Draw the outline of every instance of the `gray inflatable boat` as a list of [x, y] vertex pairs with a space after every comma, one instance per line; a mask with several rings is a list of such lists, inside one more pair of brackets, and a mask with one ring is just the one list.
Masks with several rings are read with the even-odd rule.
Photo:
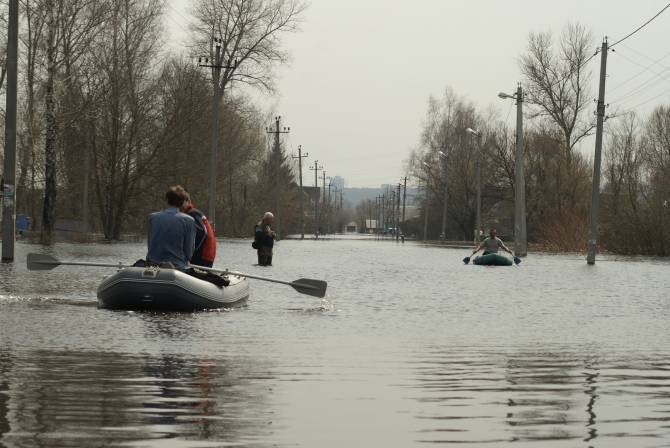
[[246, 278], [231, 275], [227, 277], [230, 282], [229, 286], [221, 288], [207, 281], [199, 279], [175, 269], [148, 267], [131, 267], [122, 269], [102, 282], [96, 291], [100, 308], [131, 310], [189, 311], [245, 306], [249, 296], [249, 284]]

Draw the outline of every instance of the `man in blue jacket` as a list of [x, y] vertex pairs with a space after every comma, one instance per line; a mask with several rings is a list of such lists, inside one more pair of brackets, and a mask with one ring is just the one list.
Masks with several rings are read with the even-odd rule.
[[276, 234], [271, 227], [275, 216], [270, 212], [266, 212], [261, 221], [256, 224], [255, 229], [254, 242], [258, 257], [258, 266], [271, 266], [272, 264], [274, 239], [276, 238]]
[[184, 271], [188, 268], [188, 263], [194, 253], [196, 228], [194, 219], [188, 215], [179, 211], [188, 196], [185, 190], [180, 186], [174, 186], [169, 188], [165, 195], [168, 207], [161, 211], [153, 213], [149, 217], [147, 262], [157, 264], [169, 262], [177, 269]]

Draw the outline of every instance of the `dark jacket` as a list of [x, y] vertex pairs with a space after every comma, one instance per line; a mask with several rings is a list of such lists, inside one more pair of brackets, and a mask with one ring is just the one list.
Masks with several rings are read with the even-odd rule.
[[261, 221], [256, 224], [255, 228], [255, 232], [254, 239], [258, 246], [258, 251], [263, 250], [271, 254], [274, 243], [274, 238], [271, 232], [271, 229], [269, 225], [264, 225], [262, 221]]

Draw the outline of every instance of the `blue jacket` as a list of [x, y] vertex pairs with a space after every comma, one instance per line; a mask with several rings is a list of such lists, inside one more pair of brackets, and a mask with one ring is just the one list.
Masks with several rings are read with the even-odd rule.
[[261, 221], [255, 225], [255, 241], [261, 246], [271, 249], [274, 243], [274, 239], [270, 233], [270, 226], [264, 225]]
[[193, 218], [181, 212], [175, 207], [170, 207], [164, 210], [153, 213], [149, 216], [148, 243], [147, 261], [155, 263], [170, 262], [178, 269], [183, 270], [187, 269], [187, 265], [193, 254], [195, 245], [196, 226]]

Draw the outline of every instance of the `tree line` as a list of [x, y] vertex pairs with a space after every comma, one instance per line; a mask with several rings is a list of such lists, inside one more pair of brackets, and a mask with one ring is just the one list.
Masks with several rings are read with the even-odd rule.
[[[219, 137], [215, 202], [219, 235], [248, 235], [260, 213], [270, 208], [272, 194], [267, 179], [278, 178], [283, 200], [292, 205], [296, 191], [293, 172], [283, 146], [273, 148], [264, 128], [272, 119], [258, 109], [239, 86], [252, 86], [267, 92], [273, 91], [273, 70], [288, 59], [280, 37], [296, 30], [305, 6], [297, 0], [194, 0], [190, 29], [191, 57], [176, 55], [163, 48], [163, 21], [168, 4], [160, 0], [22, 0], [20, 4], [19, 117], [17, 128], [17, 212], [31, 217], [31, 228], [40, 232], [42, 242], [50, 242], [57, 219], [76, 221], [81, 232], [101, 232], [107, 240], [119, 240], [124, 232], [144, 233], [147, 214], [162, 205], [166, 186], [179, 183], [190, 191], [196, 204], [205, 209], [207, 203], [209, 155], [213, 133]], [[287, 222], [297, 221], [293, 206], [283, 207]], [[219, 117], [215, 129], [212, 124], [215, 112]], [[198, 55], [210, 64], [197, 63]], [[226, 67], [217, 72], [211, 65]]]
[[[585, 250], [588, 235], [593, 168], [591, 158], [579, 150], [580, 143], [594, 131], [595, 121], [589, 62], [595, 50], [591, 33], [580, 24], [569, 24], [558, 37], [547, 32], [529, 34], [527, 50], [518, 59], [524, 87], [524, 138], [528, 241], [550, 250]], [[483, 227], [498, 227], [509, 239], [513, 236], [515, 172], [515, 130], [508, 127], [507, 120], [492, 112], [479, 110], [470, 101], [448, 88], [442, 96], [430, 98], [419, 144], [411, 152], [407, 161], [407, 170], [425, 193], [419, 201], [422, 216], [406, 223], [407, 232], [421, 235], [424, 220], [428, 222], [428, 238], [439, 238], [444, 201], [447, 206], [446, 239], [472, 240], [476, 217], [476, 163], [481, 165], [481, 210]], [[665, 228], [670, 221], [670, 105], [660, 105], [645, 117], [610, 110], [606, 126], [600, 216], [599, 242], [606, 249], [619, 253], [668, 255], [670, 251], [670, 233]], [[466, 132], [467, 128], [477, 129], [479, 136]]]

